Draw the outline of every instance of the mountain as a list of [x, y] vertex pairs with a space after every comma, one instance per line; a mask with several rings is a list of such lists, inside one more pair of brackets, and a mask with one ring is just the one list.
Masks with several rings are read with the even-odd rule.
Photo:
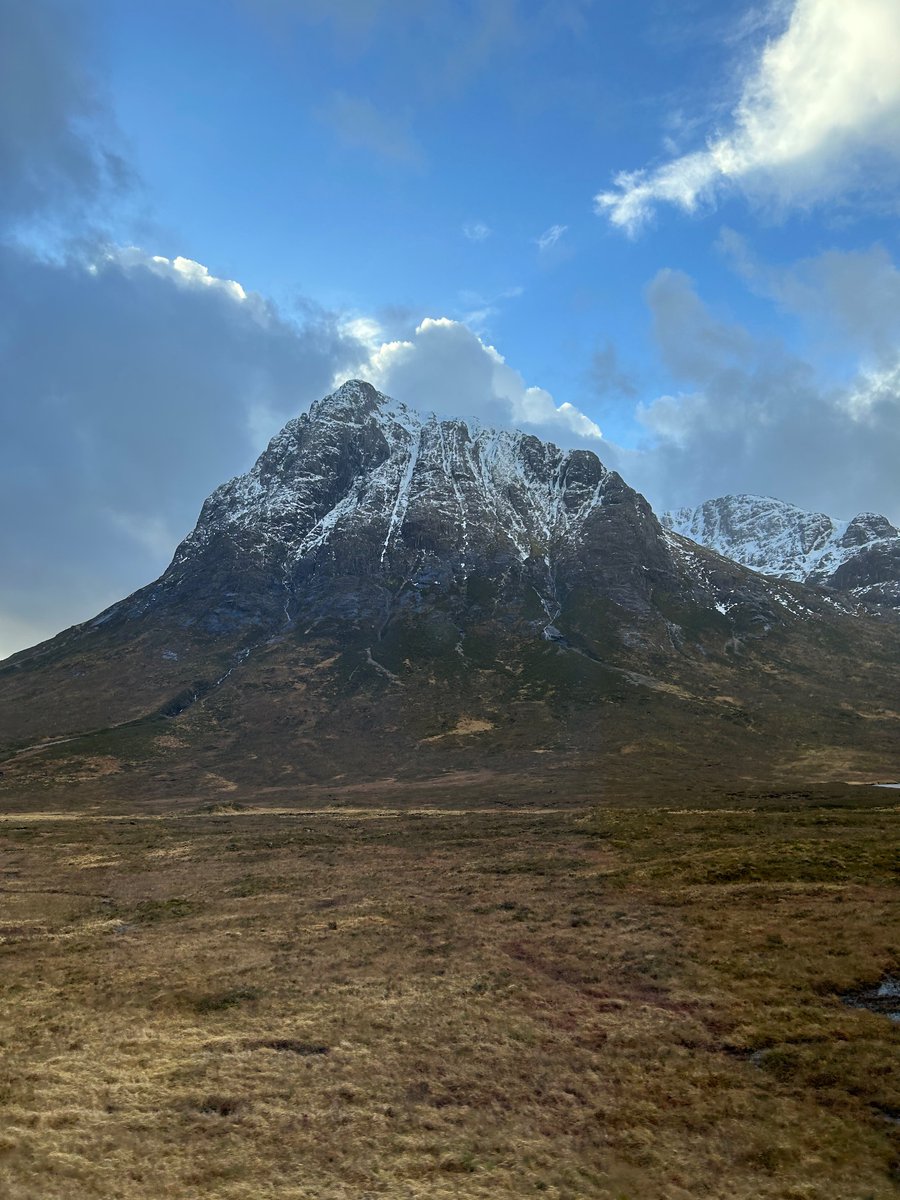
[[899, 656], [896, 627], [848, 616], [824, 595], [796, 583], [767, 579], [662, 527], [645, 499], [587, 450], [565, 452], [532, 436], [419, 414], [353, 380], [283, 428], [248, 473], [216, 489], [162, 577], [89, 621], [0, 665], [0, 727], [5, 758], [0, 790], [21, 797], [38, 788], [84, 789], [101, 800], [137, 790], [144, 796], [193, 796], [264, 787], [288, 792], [370, 786], [506, 789], [515, 796], [560, 789], [583, 796], [693, 788], [776, 778], [846, 778], [852, 772], [891, 778], [897, 726], [891, 668]]
[[873, 611], [900, 610], [900, 532], [882, 514], [860, 513], [849, 521], [837, 521], [821, 513], [811, 513], [773, 498], [745, 495], [729, 495], [708, 501], [696, 508], [684, 508], [662, 514], [661, 522], [667, 528], [763, 574], [823, 587]]

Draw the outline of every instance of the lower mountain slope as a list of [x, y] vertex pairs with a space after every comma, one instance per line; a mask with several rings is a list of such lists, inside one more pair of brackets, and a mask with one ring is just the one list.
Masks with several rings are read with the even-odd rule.
[[761, 576], [663, 528], [644, 499], [587, 451], [563, 452], [530, 436], [420, 416], [354, 380], [284, 428], [248, 474], [217, 489], [162, 577], [96, 618], [0, 665], [3, 792], [20, 795], [35, 788], [86, 787], [101, 800], [136, 790], [148, 795], [237, 794], [242, 788], [337, 789], [381, 781], [394, 788], [429, 780], [491, 793], [641, 791], [789, 781], [893, 777], [900, 724], [893, 681], [900, 653], [896, 626], [850, 615], [818, 591]]

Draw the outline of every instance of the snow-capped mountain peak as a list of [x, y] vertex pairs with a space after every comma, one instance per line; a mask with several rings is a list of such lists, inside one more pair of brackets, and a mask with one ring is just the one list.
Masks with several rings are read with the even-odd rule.
[[836, 520], [823, 513], [804, 511], [798, 507], [770, 497], [740, 494], [714, 498], [695, 508], [684, 508], [662, 514], [661, 521], [665, 527], [763, 574], [848, 592], [855, 598], [877, 606], [900, 605], [900, 533], [884, 515], [868, 512], [860, 513], [851, 520]]
[[477, 422], [423, 415], [359, 380], [350, 380], [283, 428], [248, 472], [217, 489], [205, 504], [197, 527], [177, 551], [176, 562], [187, 560], [221, 533], [248, 540], [248, 551], [278, 549], [284, 562], [297, 562], [353, 531], [379, 543], [382, 563], [400, 537], [414, 544], [425, 526], [444, 525], [447, 542], [455, 547], [463, 570], [470, 545], [488, 538], [511, 542], [520, 558], [527, 558], [539, 546], [548, 552], [551, 541], [602, 504], [607, 487], [620, 488], [623, 483], [586, 450], [565, 452], [528, 434], [485, 427]]

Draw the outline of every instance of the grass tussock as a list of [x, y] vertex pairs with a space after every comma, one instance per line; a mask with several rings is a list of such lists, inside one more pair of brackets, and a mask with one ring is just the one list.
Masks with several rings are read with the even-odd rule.
[[818, 803], [809, 795], [746, 806], [533, 810], [297, 812], [222, 806], [145, 820], [7, 819], [0, 826], [0, 1194], [13, 1200], [144, 1200], [164, 1196], [257, 1200], [348, 1200], [363, 1197], [603, 1200], [888, 1200], [898, 1188], [896, 1030], [886, 1018], [846, 1004], [841, 998], [900, 966], [895, 860], [896, 810], [861, 799]]

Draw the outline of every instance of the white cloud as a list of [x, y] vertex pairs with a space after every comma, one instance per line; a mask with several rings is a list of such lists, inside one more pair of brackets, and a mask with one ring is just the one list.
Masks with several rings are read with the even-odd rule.
[[357, 367], [357, 373], [388, 394], [421, 411], [433, 411], [443, 416], [473, 416], [489, 424], [532, 428], [543, 437], [554, 438], [565, 443], [598, 444], [602, 435], [595, 422], [568, 402], [558, 405], [547, 390], [526, 384], [520, 373], [508, 365], [500, 353], [466, 325], [445, 317], [423, 319], [410, 338], [371, 344], [368, 358]]
[[162, 266], [171, 270], [176, 279], [181, 279], [194, 286], [223, 288], [236, 300], [244, 302], [247, 298], [247, 294], [241, 285], [234, 280], [219, 278], [211, 275], [207, 267], [193, 260], [180, 256], [172, 260], [154, 255], [152, 261], [155, 266]]
[[607, 215], [613, 224], [633, 235], [649, 219], [658, 203], [672, 203], [690, 212], [714, 200], [718, 191], [736, 184], [751, 194], [781, 205], [804, 204], [874, 186], [885, 164], [895, 167], [900, 155], [900, 4], [895, 0], [796, 0], [786, 30], [767, 45], [745, 81], [728, 130], [711, 136], [705, 148], [679, 157], [654, 169], [619, 173], [612, 188], [595, 197], [597, 211]]
[[383, 328], [379, 321], [370, 316], [358, 313], [342, 319], [340, 323], [341, 332], [370, 348], [374, 349], [384, 341]]
[[[108, 246], [102, 257], [106, 262], [115, 263], [126, 270], [135, 269], [147, 270], [180, 286], [219, 290], [237, 302], [246, 302], [251, 298], [241, 284], [234, 280], [222, 278], [212, 275], [206, 266], [194, 260], [179, 255], [172, 259], [157, 255], [149, 255], [138, 247]], [[96, 273], [98, 266], [95, 262], [89, 269]]]
[[492, 231], [488, 225], [482, 221], [471, 221], [465, 223], [462, 228], [463, 235], [469, 240], [475, 242], [483, 242], [491, 235]]
[[[895, 410], [900, 420], [900, 356], [892, 366], [882, 370], [864, 371], [842, 398], [842, 407], [856, 422], [877, 425], [882, 414]], [[900, 494], [893, 511], [900, 515]], [[895, 484], [895, 491], [900, 493], [900, 484]]]
[[556, 245], [567, 231], [568, 227], [567, 225], [554, 224], [537, 237], [534, 240], [540, 251], [544, 252], [550, 249]]

